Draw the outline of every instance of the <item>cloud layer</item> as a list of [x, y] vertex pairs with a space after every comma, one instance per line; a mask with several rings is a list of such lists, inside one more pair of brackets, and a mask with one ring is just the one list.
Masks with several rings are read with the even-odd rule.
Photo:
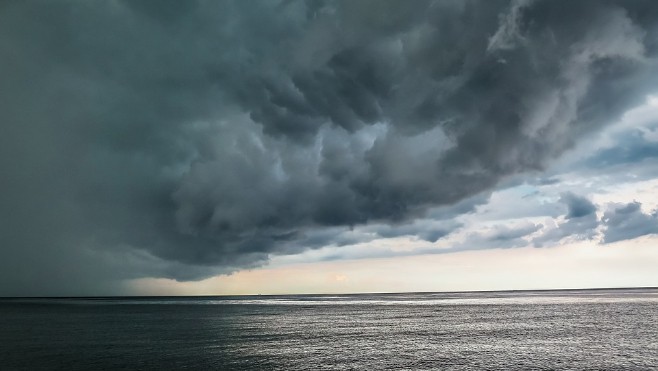
[[[272, 254], [295, 254], [306, 249], [411, 234], [433, 243], [461, 226], [451, 218], [474, 211], [502, 181], [521, 173], [541, 170], [583, 138], [616, 120], [655, 87], [658, 7], [652, 1], [583, 1], [566, 3], [554, 1], [224, 1], [110, 1], [98, 3], [71, 1], [0, 3], [0, 169], [3, 181], [1, 196], [0, 267], [10, 290], [54, 292], [62, 286], [93, 290], [104, 280], [149, 276], [188, 280], [264, 264]], [[480, 243], [519, 238], [538, 229], [528, 223], [517, 230], [497, 230], [480, 234]], [[573, 195], [564, 228], [595, 210]], [[619, 209], [606, 216], [606, 242], [624, 238], [617, 230]], [[654, 156], [651, 149], [600, 154], [620, 160]], [[363, 235], [348, 230], [366, 226], [373, 230]], [[635, 215], [639, 226], [649, 216]]]

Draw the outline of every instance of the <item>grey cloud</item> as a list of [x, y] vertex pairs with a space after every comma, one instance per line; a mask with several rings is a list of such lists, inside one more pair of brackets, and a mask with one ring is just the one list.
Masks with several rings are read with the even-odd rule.
[[372, 228], [378, 236], [385, 238], [390, 238], [404, 236], [410, 236], [417, 237], [428, 242], [435, 242], [457, 230], [463, 226], [461, 223], [454, 221], [438, 221], [440, 222], [425, 219], [402, 225], [387, 225], [373, 226]]
[[641, 205], [638, 201], [622, 205], [617, 205], [605, 212], [602, 218], [602, 223], [605, 228], [603, 238], [603, 243], [609, 243], [636, 238], [645, 235], [658, 233], [658, 214], [655, 212], [651, 214], [644, 213], [641, 209]]
[[596, 211], [596, 206], [588, 199], [570, 192], [566, 192], [561, 195], [560, 201], [566, 205], [568, 209], [567, 213], [565, 217], [568, 219], [579, 218], [590, 215], [594, 214]]
[[568, 192], [562, 194], [560, 200], [567, 208], [567, 212], [564, 216], [564, 220], [557, 223], [555, 227], [547, 230], [533, 240], [533, 244], [537, 247], [541, 247], [547, 244], [554, 244], [567, 237], [578, 240], [591, 239], [595, 237], [597, 228], [599, 223], [596, 213], [597, 208], [591, 201], [584, 197]]
[[548, 178], [540, 178], [536, 180], [536, 184], [543, 186], [548, 185], [552, 185], [560, 183], [561, 180], [557, 177], [552, 177]]
[[516, 226], [497, 225], [492, 227], [486, 228], [482, 231], [469, 233], [464, 241], [454, 245], [449, 249], [458, 251], [463, 250], [473, 250], [497, 248], [506, 248], [523, 247], [528, 245], [529, 241], [526, 237], [536, 232], [541, 229], [544, 225], [527, 222]]
[[[655, 84], [656, 25], [658, 7], [651, 2], [624, 2], [390, 1], [289, 1], [91, 2], [64, 0], [53, 2], [25, 1], [0, 3], [0, 123], [0, 169], [3, 175], [0, 267], [8, 281], [32, 282], [33, 277], [71, 269], [73, 277], [89, 277], [89, 282], [146, 276], [194, 279], [265, 263], [270, 254], [293, 253], [325, 243], [306, 240], [323, 229], [356, 227], [367, 224], [405, 225], [444, 206], [446, 218], [473, 209], [463, 201], [490, 191], [496, 184], [518, 173], [540, 169], [586, 134], [613, 120]], [[122, 266], [111, 256], [127, 249], [154, 262]], [[422, 238], [435, 241], [443, 232], [419, 232]], [[34, 284], [33, 292], [51, 292]]]
[[632, 183], [655, 178], [658, 174], [656, 164], [658, 144], [658, 139], [656, 135], [658, 127], [658, 120], [655, 107], [648, 102], [632, 109], [616, 124], [604, 130], [590, 142], [584, 141], [558, 165], [553, 167], [549, 172], [555, 174], [560, 174], [562, 178], [574, 180], [586, 178], [592, 178], [597, 180], [587, 185], [587, 191], [591, 193], [602, 191], [609, 185], [624, 183]]
[[[529, 242], [527, 237], [542, 228], [542, 224], [526, 223], [513, 226], [497, 225], [485, 228], [481, 231], [468, 233], [463, 241], [450, 244], [446, 247], [438, 247], [431, 245], [427, 245], [409, 249], [395, 249], [377, 246], [349, 246], [324, 252], [321, 259], [326, 261], [400, 257], [417, 255], [446, 254], [462, 251], [501, 248], [510, 248], [527, 246]], [[395, 233], [389, 237], [410, 236], [406, 233]], [[427, 239], [420, 237], [429, 242], [434, 242]], [[438, 237], [444, 238], [448, 234]]]
[[645, 161], [653, 163], [658, 159], [658, 142], [646, 138], [646, 133], [637, 129], [623, 133], [615, 138], [616, 142], [614, 147], [602, 149], [586, 160], [585, 166], [595, 168], [602, 168], [623, 165], [634, 164]]
[[478, 208], [488, 203], [491, 195], [490, 191], [483, 192], [470, 197], [466, 198], [451, 205], [446, 205], [437, 207], [430, 210], [427, 215], [430, 219], [439, 220], [452, 219], [459, 215], [472, 214], [477, 212]]

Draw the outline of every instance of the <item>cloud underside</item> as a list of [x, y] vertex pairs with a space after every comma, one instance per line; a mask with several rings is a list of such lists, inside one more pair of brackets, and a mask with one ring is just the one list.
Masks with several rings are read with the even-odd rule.
[[[511, 1], [249, 1], [135, 1], [71, 2], [6, 1], [0, 4], [0, 115], [1, 227], [2, 271], [21, 287], [30, 287], [46, 280], [95, 281], [106, 278], [165, 277], [187, 280], [263, 265], [272, 254], [293, 254], [330, 245], [343, 246], [372, 239], [414, 235], [432, 244], [463, 226], [454, 218], [475, 211], [503, 181], [515, 175], [541, 171], [586, 136], [598, 131], [640, 102], [655, 87], [658, 5], [651, 1]], [[628, 209], [631, 221], [622, 220], [623, 207], [589, 223], [606, 223], [606, 243], [655, 231], [655, 216]], [[584, 225], [596, 208], [575, 196], [565, 196], [569, 213], [549, 241]], [[540, 230], [532, 223], [509, 229], [487, 230], [472, 238], [486, 246], [505, 247], [488, 241], [510, 241], [515, 247], [523, 236]], [[623, 155], [600, 152], [600, 158], [619, 158]], [[628, 154], [651, 157], [651, 145], [645, 152]], [[633, 233], [623, 226], [633, 222]]]

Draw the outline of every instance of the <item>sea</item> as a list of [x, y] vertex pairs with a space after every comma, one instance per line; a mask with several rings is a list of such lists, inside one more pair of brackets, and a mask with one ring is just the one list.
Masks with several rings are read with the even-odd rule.
[[396, 370], [658, 370], [658, 289], [631, 289], [383, 294], [178, 297], [20, 298], [0, 298], [0, 370]]

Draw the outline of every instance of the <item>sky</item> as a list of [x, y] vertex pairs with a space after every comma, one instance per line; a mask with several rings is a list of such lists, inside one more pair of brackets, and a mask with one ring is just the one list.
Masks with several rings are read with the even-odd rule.
[[198, 0], [18, 1], [0, 1], [0, 296], [272, 294], [529, 289], [658, 286], [658, 4], [654, 0], [594, 1], [285, 0], [223, 1]]

